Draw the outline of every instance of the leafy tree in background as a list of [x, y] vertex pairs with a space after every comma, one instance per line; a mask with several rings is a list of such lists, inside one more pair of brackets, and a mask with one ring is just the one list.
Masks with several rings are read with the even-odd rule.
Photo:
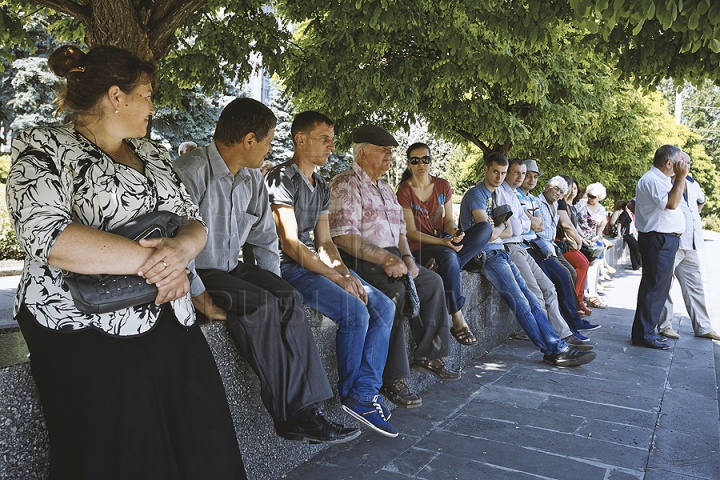
[[[182, 90], [200, 85], [205, 93], [222, 92], [225, 86], [225, 78], [244, 79], [257, 67], [259, 57], [270, 58], [277, 54], [288, 41], [289, 33], [279, 25], [272, 11], [264, 6], [265, 0], [155, 0], [151, 2], [132, 0], [16, 0], [11, 2], [0, 0], [0, 26], [5, 46], [33, 49], [33, 38], [24, 28], [36, 12], [52, 15], [62, 15], [62, 21], [58, 21], [52, 33], [61, 41], [77, 42], [81, 41], [90, 46], [106, 44], [127, 48], [141, 57], [158, 63], [160, 75], [158, 98], [165, 104], [182, 105]], [[4, 51], [6, 57], [12, 56]]]
[[292, 122], [296, 113], [294, 105], [291, 98], [284, 92], [283, 85], [275, 79], [270, 85], [269, 106], [277, 118], [277, 124], [275, 130], [275, 135], [272, 144], [272, 148], [271, 159], [275, 165], [282, 163], [292, 158], [294, 151], [291, 129]]
[[601, 108], [602, 98], [592, 95], [596, 76], [608, 76], [609, 70], [587, 68], [602, 63], [582, 41], [584, 33], [575, 31], [568, 21], [570, 10], [560, 2], [547, 4], [532, 1], [438, 2], [431, 0], [390, 3], [361, 0], [337, 5], [316, 0], [302, 1], [287, 0], [277, 7], [288, 21], [301, 22], [295, 41], [278, 68], [295, 96], [305, 105], [326, 110], [349, 126], [374, 121], [393, 127], [407, 128], [418, 121], [426, 121], [430, 130], [450, 139], [468, 139], [484, 152], [499, 151], [505, 153], [514, 145], [536, 135], [568, 135], [561, 144], [570, 152], [576, 151], [580, 143], [575, 132], [588, 121], [583, 117], [586, 112]]
[[704, 78], [720, 80], [720, 70], [716, 67], [720, 62], [720, 2], [713, 0], [568, 0], [579, 25], [587, 29], [597, 37], [604, 53], [610, 53], [617, 58], [617, 66], [640, 85], [654, 85], [666, 78], [684, 78], [697, 83]]

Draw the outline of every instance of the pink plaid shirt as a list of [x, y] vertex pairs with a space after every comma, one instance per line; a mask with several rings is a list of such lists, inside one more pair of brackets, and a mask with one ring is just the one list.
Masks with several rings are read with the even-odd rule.
[[387, 182], [379, 179], [376, 186], [358, 163], [354, 162], [350, 168], [336, 176], [330, 183], [330, 206], [329, 219], [330, 233], [332, 237], [344, 235], [359, 235], [366, 241], [382, 248], [391, 247], [398, 247], [399, 236], [407, 234], [403, 215], [403, 211], [391, 187]]

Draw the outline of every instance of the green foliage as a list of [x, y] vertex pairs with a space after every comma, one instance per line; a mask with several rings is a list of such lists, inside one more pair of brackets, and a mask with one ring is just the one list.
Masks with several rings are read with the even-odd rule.
[[56, 118], [54, 100], [56, 90], [61, 88], [61, 82], [47, 67], [47, 57], [31, 57], [17, 60], [12, 64], [16, 74], [12, 81], [12, 85], [14, 93], [13, 112], [14, 119], [9, 127], [14, 130], [20, 130], [31, 126], [44, 125], [53, 125], [62, 123], [62, 118]]
[[720, 232], [720, 215], [716, 214], [712, 214], [703, 217], [703, 229], [709, 230], [717, 232]]
[[[7, 49], [0, 50], [0, 57], [9, 62], [17, 58], [17, 49], [33, 53], [36, 38], [31, 27], [43, 18], [50, 20], [44, 29], [51, 32], [56, 40], [55, 47], [64, 42], [80, 44], [87, 38], [92, 47], [94, 39], [105, 39], [104, 43], [109, 43], [128, 48], [144, 57], [158, 60], [160, 74], [158, 91], [155, 96], [158, 105], [182, 106], [183, 92], [199, 85], [206, 94], [224, 93], [226, 77], [239, 84], [257, 68], [261, 58], [270, 58], [281, 52], [290, 37], [289, 32], [279, 26], [272, 10], [266, 7], [264, 0], [206, 0], [193, 12], [187, 12], [183, 5], [168, 9], [165, 1], [147, 2], [133, 2], [134, 15], [125, 15], [126, 1], [89, 0], [76, 6], [75, 15], [37, 6], [46, 1], [18, 0], [8, 1], [0, 0], [0, 37]], [[107, 12], [116, 11], [109, 29], [105, 18], [92, 17], [102, 11], [92, 7], [94, 2], [115, 3], [101, 10]], [[149, 56], [135, 50], [140, 44], [150, 49]], [[117, 32], [116, 37], [107, 38], [108, 32]], [[127, 35], [128, 31], [139, 32], [137, 36]], [[62, 2], [54, 2], [57, 9], [62, 8]], [[166, 27], [177, 23], [177, 30]]]
[[292, 122], [296, 113], [294, 104], [292, 100], [284, 91], [283, 85], [276, 79], [271, 84], [269, 106], [277, 118], [277, 124], [275, 130], [275, 135], [272, 144], [271, 162], [276, 165], [284, 162], [292, 158], [294, 151], [293, 140], [291, 134], [291, 128]]
[[[11, 161], [11, 156], [8, 154], [0, 154], [0, 183], [5, 183], [9, 172]], [[1, 202], [4, 204], [4, 196]]]
[[706, 77], [715, 80], [720, 79], [720, 73], [716, 67], [720, 59], [720, 3], [713, 0], [635, 0], [631, 1], [585, 0], [568, 0], [578, 23], [593, 33], [604, 42], [604, 51], [613, 56], [617, 55], [618, 65], [626, 74], [634, 77], [639, 84], [656, 84], [666, 77], [691, 79], [696, 82]]
[[179, 106], [166, 106], [158, 107], [152, 123], [152, 138], [161, 142], [171, 153], [174, 158], [177, 154], [177, 148], [183, 141], [193, 141], [200, 146], [209, 144], [212, 138], [217, 121], [223, 108], [236, 97], [246, 97], [246, 93], [238, 89], [228, 81], [225, 88], [226, 94], [222, 95], [218, 94], [204, 95], [199, 87], [181, 91], [181, 100]]
[[5, 184], [0, 182], [0, 259], [23, 259], [25, 254], [18, 242], [6, 208], [5, 197]]
[[452, 9], [441, 3], [427, 0], [409, 3], [361, 2], [332, 4], [316, 1], [302, 2], [286, 1], [277, 8], [290, 21], [303, 22], [280, 69], [295, 97], [302, 99], [302, 106], [320, 109], [341, 120], [341, 131], [346, 132], [367, 121], [375, 121], [386, 126], [407, 129], [413, 122], [426, 121], [431, 130], [449, 139], [467, 138], [485, 151], [506, 150], [513, 144], [549, 130], [567, 133], [567, 141], [562, 142], [570, 153], [577, 147], [576, 133], [583, 123], [582, 111], [567, 100], [570, 93], [589, 92], [595, 78], [574, 60], [590, 52], [582, 43], [582, 38], [564, 21], [567, 12], [552, 3], [535, 9], [530, 2], [454, 2]]

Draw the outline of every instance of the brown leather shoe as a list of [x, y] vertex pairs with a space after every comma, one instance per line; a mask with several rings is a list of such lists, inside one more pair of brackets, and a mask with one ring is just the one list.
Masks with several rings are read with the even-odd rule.
[[426, 360], [415, 360], [411, 365], [414, 369], [434, 376], [442, 380], [457, 380], [461, 378], [461, 372], [447, 369], [442, 358]]
[[400, 378], [393, 381], [392, 383], [383, 385], [378, 392], [383, 395], [394, 404], [400, 407], [407, 408], [414, 408], [422, 406], [422, 400], [420, 396], [411, 392], [404, 379]]

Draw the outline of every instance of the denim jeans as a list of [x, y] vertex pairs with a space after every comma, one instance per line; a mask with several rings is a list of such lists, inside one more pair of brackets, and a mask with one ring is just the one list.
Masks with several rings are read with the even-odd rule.
[[382, 383], [382, 376], [387, 357], [390, 334], [395, 313], [395, 305], [390, 298], [367, 283], [351, 271], [363, 283], [368, 299], [367, 306], [326, 277], [305, 269], [294, 263], [281, 264], [282, 277], [302, 294], [304, 303], [334, 321], [338, 326], [336, 337], [336, 348], [339, 380], [338, 389], [341, 399], [351, 397], [358, 401], [369, 402], [377, 395]]
[[540, 348], [543, 354], [549, 355], [561, 353], [567, 349], [567, 344], [554, 331], [534, 294], [530, 291], [517, 268], [512, 262], [508, 253], [503, 250], [491, 250], [486, 252], [484, 265], [482, 273], [498, 291], [515, 315], [519, 323], [534, 345]]
[[558, 297], [560, 311], [570, 328], [575, 331], [582, 326], [582, 321], [575, 306], [574, 300], [576, 296], [576, 292], [571, 279], [564, 267], [560, 264], [556, 257], [551, 257], [541, 262], [534, 252], [529, 252], [534, 259], [543, 271], [553, 283], [556, 289]]
[[482, 222], [474, 225], [467, 230], [461, 242], [462, 248], [458, 253], [448, 247], [440, 245], [423, 245], [412, 252], [420, 265], [425, 265], [431, 258], [435, 258], [438, 265], [438, 273], [443, 281], [448, 311], [451, 315], [461, 310], [466, 300], [461, 294], [460, 270], [476, 255], [482, 251], [492, 234], [492, 228], [488, 222]]

